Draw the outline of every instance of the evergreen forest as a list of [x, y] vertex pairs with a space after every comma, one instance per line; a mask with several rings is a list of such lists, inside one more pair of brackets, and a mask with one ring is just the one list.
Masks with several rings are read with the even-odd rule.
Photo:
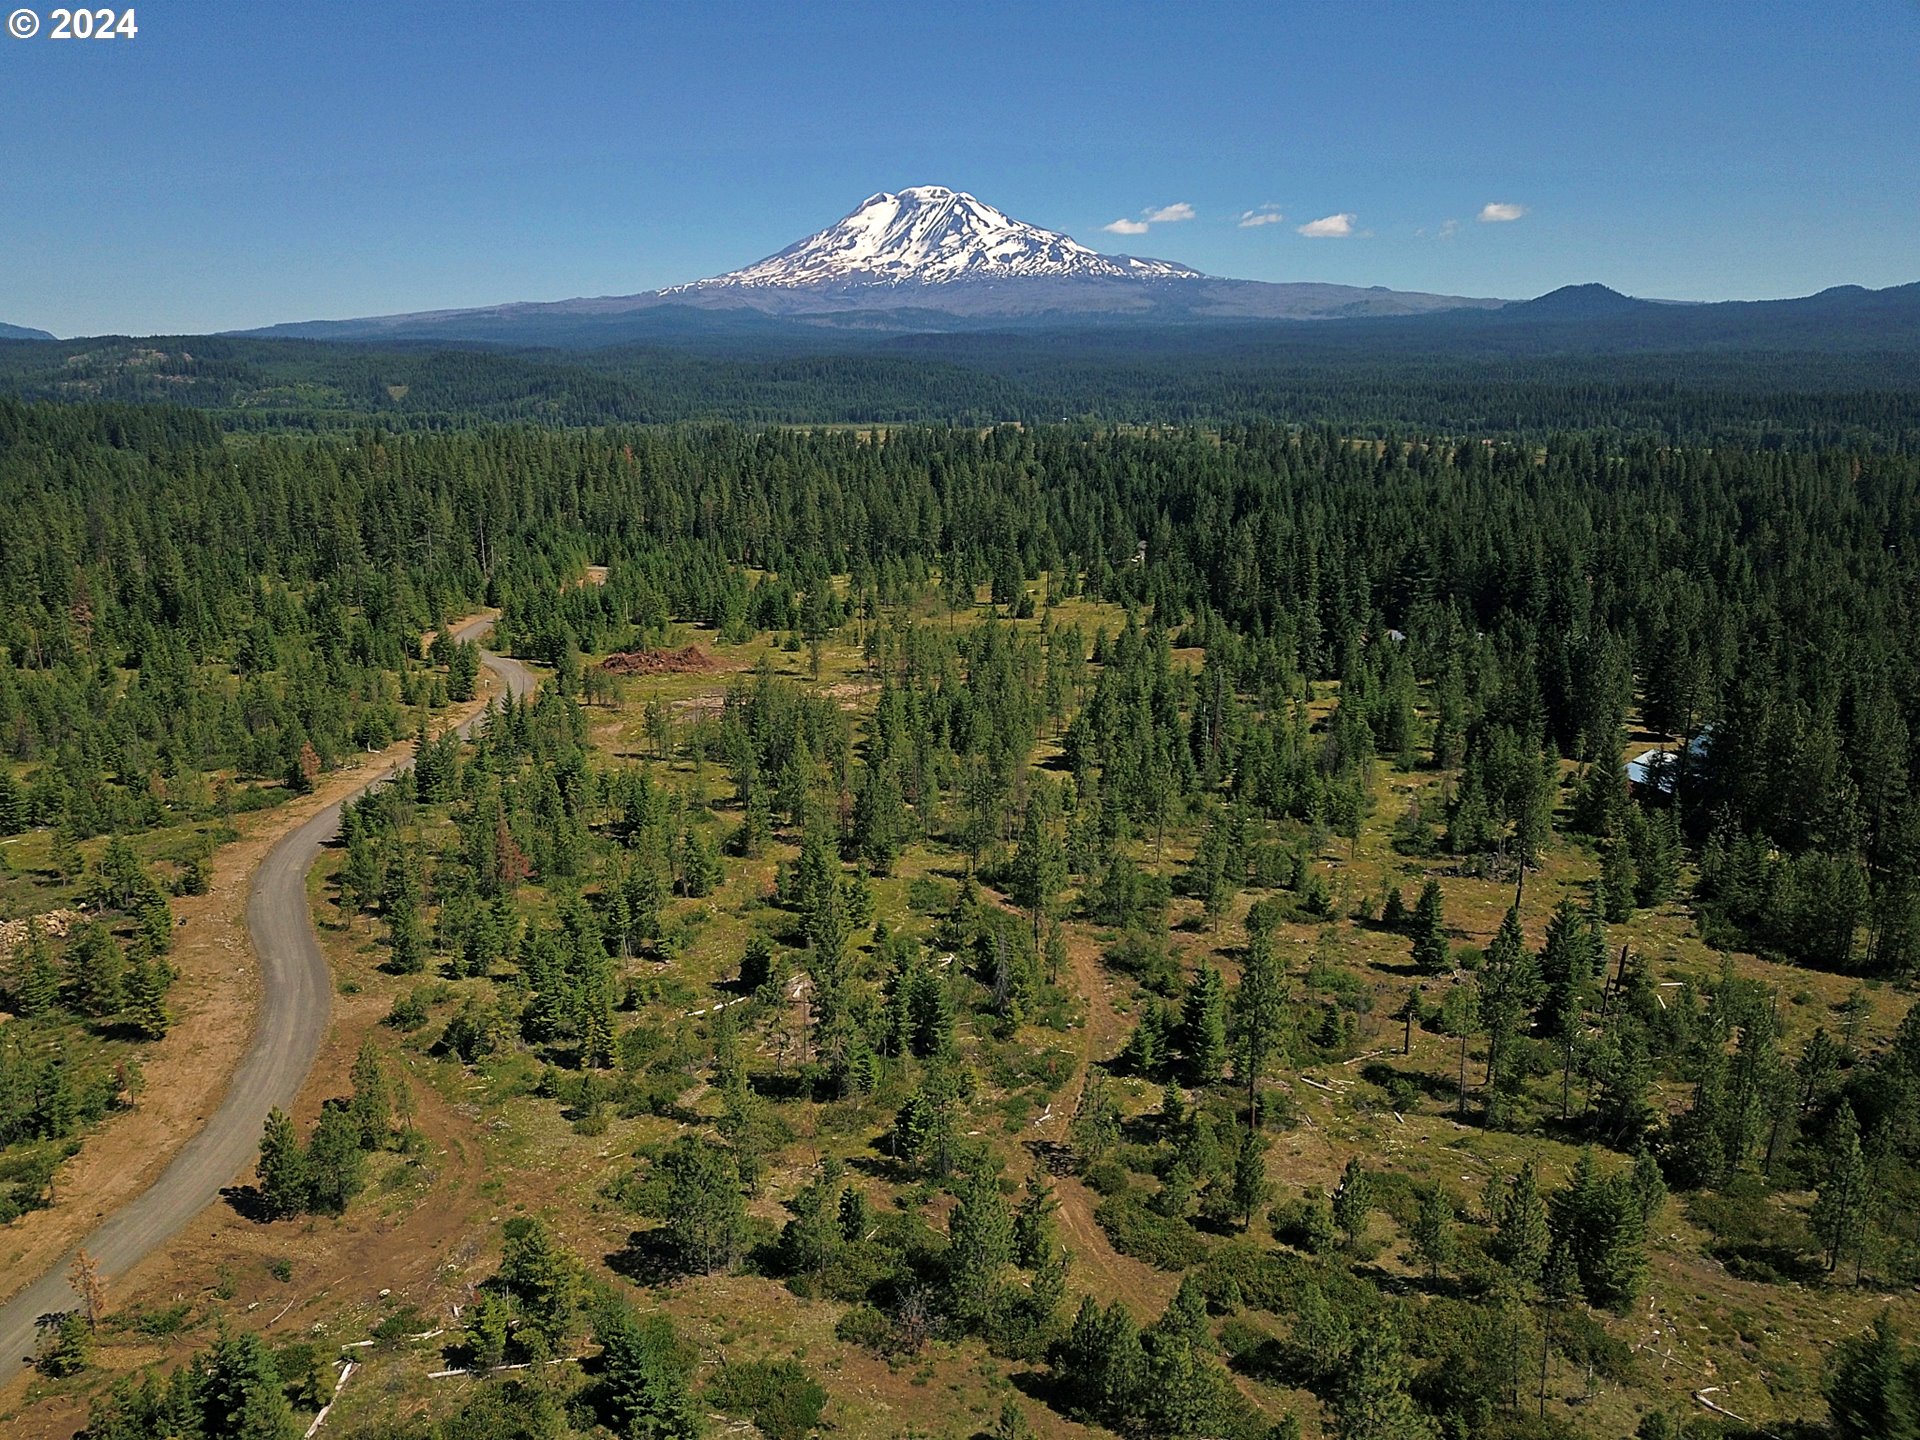
[[[0, 1415], [8, 1435], [241, 1440], [412, 1440], [1121, 1436], [1128, 1440], [1712, 1440], [1920, 1438], [1920, 468], [1912, 396], [1850, 357], [1779, 358], [1609, 379], [1599, 362], [1332, 364], [1113, 365], [1030, 351], [995, 368], [876, 359], [463, 355], [216, 340], [191, 361], [195, 395], [160, 400], [152, 363], [97, 345], [84, 394], [37, 370], [36, 346], [1, 350], [0, 613], [0, 1244], [39, 1245], [246, 1007], [223, 935], [269, 842], [327, 800], [345, 804], [306, 890], [336, 990], [321, 1060], [208, 1224], [124, 1278], [73, 1261], [82, 1308], [45, 1318], [34, 1374]], [[501, 693], [494, 653], [534, 669], [534, 696]]]

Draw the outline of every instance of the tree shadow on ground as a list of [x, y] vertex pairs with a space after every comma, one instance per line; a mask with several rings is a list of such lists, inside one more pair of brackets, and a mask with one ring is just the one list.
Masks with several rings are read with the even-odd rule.
[[256, 1185], [249, 1184], [224, 1187], [220, 1193], [221, 1197], [236, 1214], [252, 1223], [267, 1224], [276, 1218], [270, 1211], [263, 1191]]

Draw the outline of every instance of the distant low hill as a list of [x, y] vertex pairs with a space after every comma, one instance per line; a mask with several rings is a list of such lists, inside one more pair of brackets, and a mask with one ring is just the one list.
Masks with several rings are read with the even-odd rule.
[[0, 340], [51, 340], [55, 338], [51, 333], [43, 330], [0, 323]]
[[1785, 351], [1791, 350], [1900, 351], [1920, 348], [1920, 282], [1878, 290], [1843, 285], [1800, 298], [1746, 302], [1676, 303], [1629, 298], [1601, 285], [1573, 285], [1483, 316], [1453, 315], [1435, 317], [1436, 324], [1452, 324], [1463, 334], [1476, 329], [1484, 336], [1525, 334], [1529, 348], [1598, 351], [1735, 349]]

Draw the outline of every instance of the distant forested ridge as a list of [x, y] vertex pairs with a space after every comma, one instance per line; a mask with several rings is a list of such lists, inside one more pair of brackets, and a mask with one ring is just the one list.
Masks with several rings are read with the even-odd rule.
[[691, 335], [666, 343], [582, 351], [424, 348], [224, 337], [113, 338], [0, 346], [0, 391], [35, 400], [161, 403], [211, 411], [226, 429], [339, 429], [373, 421], [394, 429], [441, 429], [519, 421], [562, 426], [726, 420], [742, 424], [1059, 423], [1327, 424], [1375, 437], [1391, 429], [1536, 438], [1571, 430], [1699, 444], [1913, 446], [1920, 437], [1920, 360], [1912, 348], [1857, 352], [1747, 349], [1606, 353], [1582, 348], [1574, 334], [1556, 346], [1500, 343], [1508, 332], [1475, 330], [1458, 336], [1383, 322], [896, 336], [798, 331], [749, 336]]

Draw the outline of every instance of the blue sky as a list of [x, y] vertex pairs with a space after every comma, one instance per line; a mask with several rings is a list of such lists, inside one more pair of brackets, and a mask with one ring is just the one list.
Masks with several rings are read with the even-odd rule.
[[[0, 41], [0, 320], [70, 333], [203, 331], [298, 319], [638, 291], [740, 267], [830, 222], [876, 190], [946, 183], [1105, 250], [1164, 256], [1221, 274], [1516, 297], [1590, 279], [1652, 297], [1751, 298], [1920, 278], [1920, 0], [1671, 0], [1213, 5], [751, 3], [184, 3], [139, 4], [131, 41]], [[1179, 207], [1193, 212], [1126, 235], [1104, 228]], [[1487, 205], [1520, 207], [1517, 220], [1479, 219]]]

